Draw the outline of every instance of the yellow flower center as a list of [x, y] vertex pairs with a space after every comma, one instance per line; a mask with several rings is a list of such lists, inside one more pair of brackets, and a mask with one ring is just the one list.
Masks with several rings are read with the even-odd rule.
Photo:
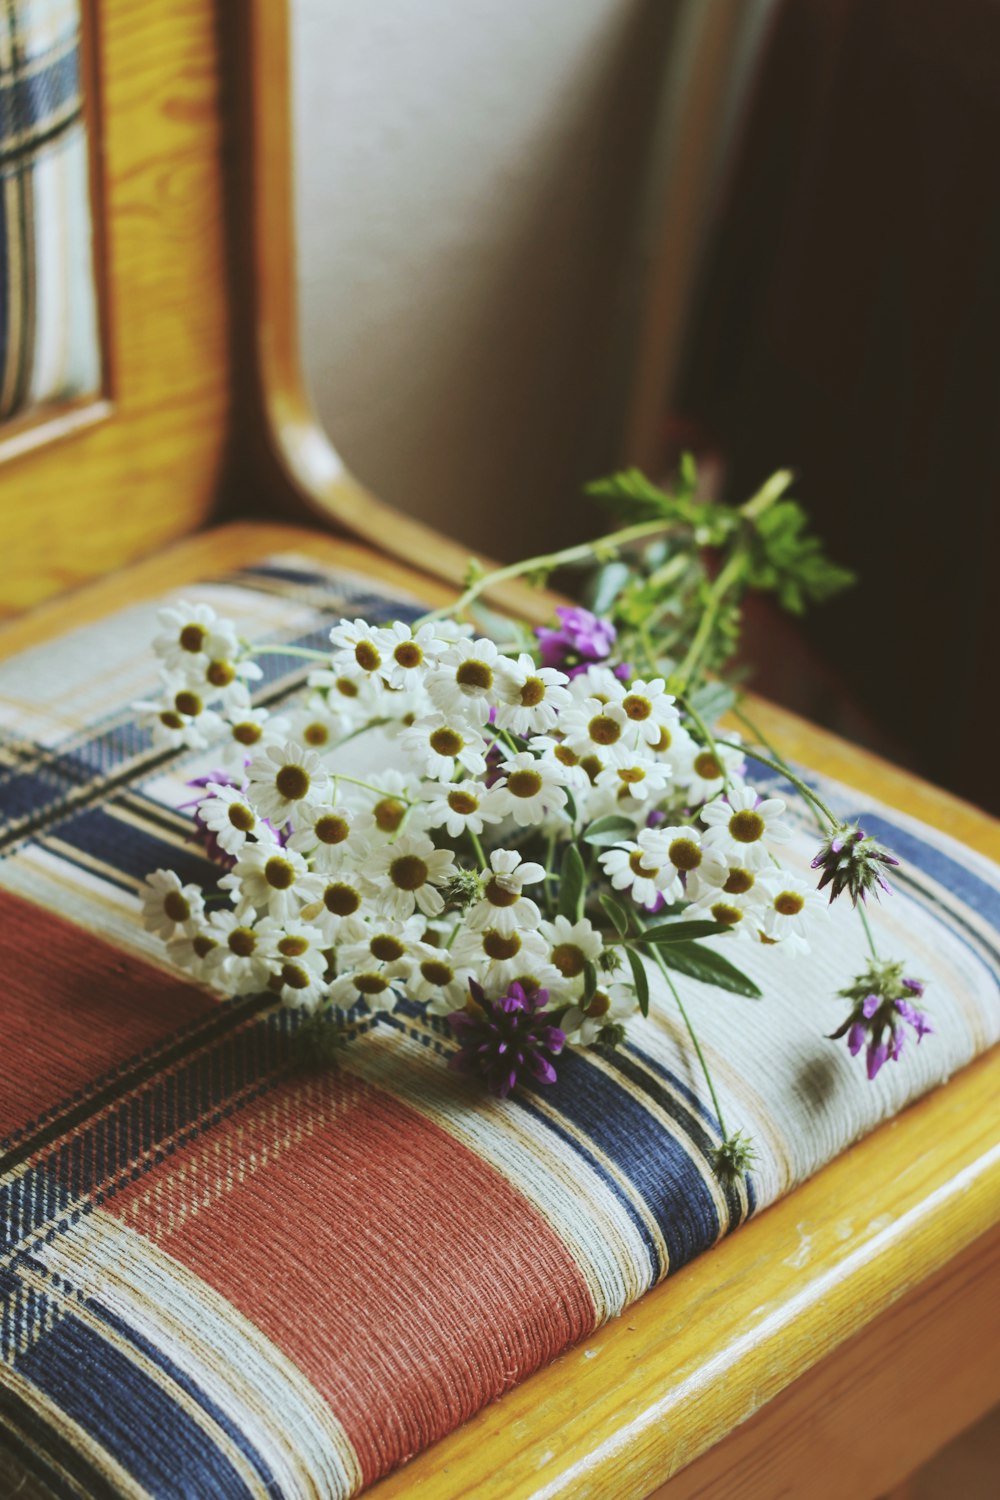
[[506, 908], [515, 904], [520, 897], [519, 891], [503, 885], [496, 877], [492, 877], [487, 884], [484, 892], [485, 898], [497, 908]]
[[381, 664], [381, 655], [370, 641], [362, 640], [357, 643], [354, 651], [355, 659], [363, 671], [370, 672], [376, 670]]
[[356, 889], [347, 884], [341, 883], [330, 883], [324, 891], [323, 901], [326, 908], [330, 913], [339, 917], [346, 917], [357, 911], [361, 903], [359, 894]]
[[179, 730], [184, 728], [184, 721], [180, 714], [173, 711], [165, 711], [159, 714], [159, 721], [166, 727], [173, 730]]
[[585, 1009], [585, 1014], [590, 1018], [596, 1019], [606, 1014], [610, 1008], [610, 998], [605, 992], [597, 990]]
[[379, 934], [374, 937], [369, 944], [370, 950], [374, 958], [381, 962], [395, 962], [402, 958], [405, 951], [403, 946], [396, 937], [389, 934]]
[[275, 785], [280, 794], [287, 800], [292, 801], [299, 800], [307, 795], [311, 784], [309, 775], [304, 768], [296, 764], [287, 764], [279, 769], [275, 778]]
[[349, 835], [349, 824], [345, 818], [336, 814], [325, 814], [316, 820], [314, 831], [320, 842], [327, 845], [336, 845], [345, 841]]
[[545, 685], [542, 679], [532, 676], [526, 679], [520, 690], [520, 703], [522, 707], [530, 708], [538, 705], [543, 699], [545, 695]]
[[304, 728], [302, 738], [308, 745], [317, 747], [326, 745], [330, 737], [329, 727], [321, 721], [313, 721]]
[[286, 890], [293, 884], [295, 876], [294, 868], [288, 861], [278, 856], [272, 856], [266, 863], [264, 869], [264, 876], [266, 881], [274, 890]]
[[203, 626], [190, 622], [181, 629], [179, 637], [179, 643], [184, 650], [193, 653], [201, 652], [208, 633]]
[[775, 909], [780, 915], [793, 916], [801, 912], [804, 906], [804, 898], [798, 893], [790, 891], [784, 891], [775, 896], [773, 904]]
[[640, 783], [646, 778], [646, 774], [645, 770], [638, 766], [619, 768], [618, 775], [619, 779], [627, 786], [635, 785]]
[[588, 727], [589, 737], [597, 744], [608, 746], [617, 742], [621, 735], [621, 728], [613, 717], [609, 715], [596, 715], [590, 721]]
[[251, 721], [241, 721], [232, 726], [233, 737], [237, 742], [248, 746], [257, 743], [260, 739], [263, 733], [261, 726]]
[[245, 927], [237, 927], [232, 930], [228, 937], [228, 945], [232, 952], [238, 956], [245, 957], [250, 956], [256, 948], [256, 938], [253, 932]]
[[459, 754], [465, 743], [462, 735], [452, 728], [440, 727], [432, 732], [429, 739], [430, 746], [439, 755], [450, 758]]
[[190, 905], [184, 896], [179, 891], [173, 890], [168, 893], [163, 903], [164, 912], [174, 923], [181, 923], [187, 921], [191, 914]]
[[702, 854], [697, 844], [691, 839], [680, 837], [672, 841], [668, 849], [668, 856], [671, 862], [679, 871], [691, 871], [697, 869], [702, 861]]
[[579, 757], [574, 751], [564, 744], [560, 744], [555, 747], [554, 754], [556, 759], [563, 765], [569, 767], [576, 766], [579, 762]]
[[483, 936], [483, 949], [489, 958], [498, 961], [508, 961], [516, 956], [521, 947], [521, 939], [516, 933], [505, 935], [493, 929], [488, 929]]
[[628, 718], [633, 721], [640, 722], [649, 718], [652, 712], [652, 705], [649, 699], [642, 695], [630, 694], [622, 700], [622, 707]]
[[454, 976], [452, 968], [441, 960], [432, 959], [421, 962], [420, 971], [422, 976], [427, 982], [436, 986], [443, 987], [450, 983]]
[[460, 686], [469, 688], [479, 691], [487, 691], [493, 686], [494, 676], [492, 670], [487, 663], [477, 659], [468, 659], [457, 668], [455, 680]]
[[300, 935], [286, 935], [277, 944], [279, 952], [285, 957], [294, 958], [303, 955], [309, 948], [309, 940]]
[[520, 769], [512, 772], [507, 781], [507, 787], [511, 794], [522, 799], [530, 798], [538, 794], [543, 788], [543, 778], [536, 770]]
[[225, 688], [233, 682], [236, 676], [236, 669], [233, 663], [220, 659], [210, 662], [206, 672], [207, 680], [214, 686], [218, 688]]
[[711, 907], [711, 914], [714, 920], [726, 926], [734, 926], [743, 920], [744, 913], [739, 908], [724, 902], [718, 902]]
[[420, 646], [414, 641], [402, 641], [395, 648], [393, 654], [395, 662], [405, 669], [413, 669], [419, 666], [423, 660], [423, 652]]
[[217, 947], [217, 942], [206, 935], [200, 933], [192, 940], [192, 948], [198, 957], [204, 959], [213, 949]]
[[731, 836], [740, 843], [749, 844], [759, 841], [765, 832], [765, 824], [763, 818], [753, 810], [746, 809], [735, 813], [730, 817], [728, 825]]
[[722, 888], [726, 894], [743, 894], [749, 891], [755, 883], [755, 877], [753, 873], [743, 868], [736, 868], [731, 871]]
[[643, 851], [634, 849], [629, 856], [629, 868], [634, 875], [641, 878], [650, 879], [655, 878], [658, 872], [658, 867], [652, 867], [643, 864]]
[[233, 827], [242, 832], [249, 832], [254, 828], [256, 821], [255, 815], [246, 805], [239, 803], [231, 803], [228, 808], [227, 817]]
[[374, 820], [380, 831], [388, 833], [396, 832], [401, 824], [406, 812], [405, 804], [396, 798], [386, 797], [376, 803], [373, 809]]
[[575, 978], [583, 972], [585, 961], [584, 955], [579, 947], [571, 943], [563, 943], [555, 946], [552, 951], [551, 958], [553, 963], [563, 976], [567, 978]]
[[447, 801], [450, 808], [457, 813], [464, 816], [472, 814], [478, 809], [479, 803], [478, 799], [472, 794], [463, 790], [455, 789], [448, 793]]
[[700, 778], [707, 780], [718, 779], [722, 774], [722, 769], [715, 755], [707, 751], [703, 751], [696, 756], [694, 762], [694, 768]]
[[411, 854], [401, 856], [393, 860], [389, 868], [390, 879], [398, 889], [411, 892], [419, 889], [427, 882], [429, 871], [426, 862], [417, 856]]
[[374, 995], [383, 993], [388, 987], [388, 981], [379, 974], [375, 973], [367, 973], [354, 976], [354, 983], [358, 991], [364, 995]]

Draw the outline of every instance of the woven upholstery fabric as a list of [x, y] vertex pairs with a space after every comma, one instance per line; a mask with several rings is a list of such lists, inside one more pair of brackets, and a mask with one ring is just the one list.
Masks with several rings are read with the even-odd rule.
[[92, 246], [87, 139], [82, 110], [79, 0], [6, 0], [0, 8], [0, 422], [39, 405], [97, 392], [100, 372]]
[[[807, 962], [746, 943], [737, 956], [766, 992], [758, 1003], [685, 982], [728, 1118], [756, 1137], [761, 1166], [730, 1192], [718, 1187], [706, 1158], [719, 1133], [669, 997], [652, 978], [652, 1016], [614, 1058], [579, 1052], [560, 1059], [558, 1084], [498, 1102], [443, 1066], [448, 1028], [412, 1009], [361, 1029], [336, 1072], [296, 1071], [289, 1047], [299, 1016], [262, 996], [223, 1002], [167, 969], [160, 944], [138, 924], [137, 885], [155, 866], [172, 865], [187, 878], [211, 878], [177, 809], [211, 756], [155, 752], [126, 705], [154, 687], [148, 644], [157, 600], [0, 665], [0, 936], [3, 1092], [0, 1096], [0, 1449], [55, 1495], [189, 1497], [346, 1497], [444, 1434], [817, 1169], [846, 1146], [994, 1042], [1000, 1031], [1000, 870], [945, 837], [833, 785], [823, 792], [903, 855], [897, 893], [877, 914], [880, 945], [925, 978], [936, 1033], [869, 1084], [860, 1061], [823, 1037], [844, 1015], [832, 994], [864, 960], [863, 934], [849, 910], [834, 909], [829, 931]], [[416, 602], [376, 591], [371, 582], [283, 555], [231, 578], [190, 587], [251, 636], [319, 646], [339, 614], [413, 617]], [[303, 686], [301, 661], [270, 655], [259, 700], [277, 703]], [[801, 826], [792, 857], [805, 864], [814, 838]]]

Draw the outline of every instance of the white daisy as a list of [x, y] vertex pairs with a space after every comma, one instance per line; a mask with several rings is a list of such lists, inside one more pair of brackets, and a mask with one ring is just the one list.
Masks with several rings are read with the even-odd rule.
[[454, 854], [449, 850], [437, 850], [427, 836], [405, 833], [393, 843], [374, 850], [364, 860], [360, 872], [367, 893], [381, 912], [400, 920], [409, 916], [417, 906], [426, 916], [435, 917], [443, 909], [444, 901], [437, 887], [448, 882], [455, 873]]
[[301, 911], [302, 919], [317, 927], [327, 945], [361, 941], [366, 930], [363, 915], [366, 902], [361, 881], [351, 868], [338, 872], [311, 875], [300, 884], [304, 902]]
[[704, 872], [709, 880], [721, 881], [724, 865], [718, 854], [707, 848], [705, 836], [698, 830], [685, 825], [643, 829], [638, 836], [638, 843], [644, 854], [660, 871], [656, 881], [657, 887], [668, 903], [685, 899], [686, 887], [682, 877], [690, 876], [694, 872]]
[[420, 720], [401, 735], [401, 745], [408, 758], [419, 767], [424, 775], [440, 781], [450, 781], [455, 777], [457, 764], [472, 775], [483, 775], [486, 769], [484, 737], [462, 717], [435, 713]]
[[497, 682], [497, 704], [496, 723], [499, 728], [509, 730], [522, 737], [550, 730], [557, 724], [560, 711], [571, 704], [572, 699], [565, 685], [569, 680], [567, 675], [553, 668], [537, 667], [530, 654], [521, 652], [516, 659], [503, 658]]
[[249, 683], [261, 680], [263, 673], [261, 669], [253, 660], [221, 657], [211, 658], [199, 655], [190, 658], [182, 669], [185, 684], [201, 694], [207, 701], [220, 701], [227, 712], [250, 705]]
[[631, 750], [635, 737], [630, 731], [630, 722], [620, 704], [613, 702], [601, 702], [597, 697], [589, 697], [579, 704], [565, 711], [560, 717], [560, 730], [564, 733], [566, 743], [576, 752], [583, 763], [591, 754], [599, 759], [602, 767], [623, 763], [631, 758]]
[[252, 916], [227, 910], [213, 912], [209, 919], [209, 933], [216, 943], [206, 957], [206, 971], [213, 986], [235, 995], [266, 990], [277, 965], [265, 939], [261, 939], [257, 924]]
[[330, 779], [317, 753], [289, 741], [283, 745], [272, 745], [253, 757], [247, 769], [248, 793], [261, 816], [269, 820], [276, 828], [290, 821], [295, 825], [310, 818], [317, 805], [327, 801], [330, 793]]
[[249, 757], [284, 741], [288, 722], [283, 717], [273, 716], [264, 708], [235, 707], [231, 705], [226, 711], [226, 736], [222, 755], [226, 763], [243, 766]]
[[540, 912], [534, 901], [523, 895], [523, 885], [536, 884], [544, 879], [545, 871], [540, 864], [522, 861], [519, 852], [510, 850], [494, 850], [489, 857], [489, 867], [483, 874], [483, 898], [466, 913], [464, 920], [466, 926], [474, 930], [493, 928], [503, 933], [536, 928], [540, 921]]
[[213, 609], [206, 604], [192, 604], [182, 601], [175, 606], [165, 607], [158, 612], [157, 619], [162, 631], [153, 639], [153, 649], [169, 669], [182, 671], [193, 658], [230, 659], [238, 655], [239, 645], [235, 628], [231, 621], [218, 617]]
[[266, 913], [282, 922], [297, 916], [307, 897], [307, 866], [301, 855], [289, 848], [284, 848], [271, 836], [244, 845], [233, 871], [219, 880], [220, 887], [232, 891], [237, 910], [241, 917], [254, 908], [260, 914]]
[[717, 865], [707, 862], [689, 875], [686, 890], [693, 907], [706, 908], [716, 899], [738, 898], [746, 905], [765, 906], [767, 901], [766, 888], [761, 884], [759, 872], [747, 868], [735, 858], [731, 858], [728, 863]]
[[383, 663], [382, 676], [390, 687], [399, 690], [412, 690], [422, 685], [426, 669], [438, 660], [447, 648], [431, 623], [420, 626], [414, 631], [410, 625], [396, 621], [381, 631]]
[[393, 769], [377, 772], [376, 780], [380, 790], [371, 805], [358, 815], [358, 830], [366, 839], [380, 844], [396, 837], [405, 823], [408, 831], [421, 829], [423, 811], [419, 803], [419, 785], [415, 777], [405, 775]]
[[634, 729], [636, 742], [647, 745], [651, 748], [659, 748], [664, 735], [679, 725], [679, 714], [674, 705], [674, 697], [665, 691], [665, 681], [661, 677], [648, 681], [638, 678], [626, 686], [622, 685], [622, 697], [611, 700], [618, 702]]
[[672, 868], [664, 870], [662, 863], [654, 854], [635, 841], [626, 841], [600, 854], [598, 858], [614, 890], [619, 891], [629, 891], [637, 905], [647, 908], [655, 903], [659, 895], [662, 882], [669, 881], [673, 874]]
[[417, 961], [409, 980], [407, 994], [414, 1000], [425, 1003], [429, 1015], [444, 1016], [463, 1007], [469, 995], [469, 979], [478, 976], [472, 967], [457, 964], [449, 950], [423, 943], [417, 955]]
[[543, 761], [553, 761], [560, 769], [558, 773], [563, 785], [570, 788], [574, 793], [588, 791], [605, 765], [595, 756], [587, 756], [585, 765], [580, 755], [563, 740], [553, 736], [537, 735], [530, 740], [530, 748]]
[[447, 717], [458, 715], [480, 725], [487, 721], [491, 704], [495, 701], [500, 660], [496, 644], [486, 638], [470, 641], [459, 641], [449, 648], [426, 680], [427, 689], [438, 710]]
[[427, 803], [425, 813], [426, 826], [433, 829], [443, 825], [451, 838], [459, 838], [465, 831], [478, 835], [482, 833], [485, 824], [499, 822], [501, 814], [494, 808], [491, 791], [484, 790], [481, 784], [472, 779], [449, 786], [442, 786], [437, 796]]
[[740, 783], [738, 768], [742, 765], [743, 759], [741, 752], [728, 746], [718, 745], [716, 751], [699, 745], [687, 735], [688, 758], [682, 763], [676, 763], [676, 780], [688, 790], [688, 804], [692, 807], [715, 797], [723, 791], [724, 774], [734, 788]]
[[643, 803], [651, 797], [658, 799], [663, 792], [671, 776], [670, 767], [646, 754], [636, 751], [621, 763], [607, 767], [597, 777], [597, 788], [612, 790], [619, 797], [626, 796]]
[[203, 913], [203, 899], [201, 890], [193, 885], [183, 885], [174, 871], [158, 870], [144, 881], [139, 892], [142, 905], [143, 926], [165, 940], [172, 938], [180, 928], [189, 933], [194, 931], [201, 921]]
[[197, 981], [210, 982], [210, 970], [209, 961], [212, 951], [217, 947], [217, 940], [205, 923], [193, 925], [190, 929], [182, 928], [175, 937], [167, 942], [166, 950], [170, 961]]
[[638, 1011], [638, 1003], [634, 990], [622, 983], [612, 983], [598, 987], [585, 1006], [572, 1005], [563, 1015], [560, 1025], [568, 1041], [580, 1045], [590, 1045], [598, 1039], [601, 1031], [606, 1025], [616, 1023], [623, 1024]]
[[824, 897], [812, 886], [799, 876], [783, 870], [771, 868], [759, 877], [759, 884], [766, 894], [767, 902], [764, 917], [764, 931], [768, 938], [796, 951], [809, 952], [808, 935], [817, 922], [822, 921], [828, 910]]
[[504, 778], [491, 789], [492, 805], [504, 816], [509, 816], [521, 827], [539, 822], [547, 813], [564, 808], [566, 804], [566, 794], [561, 784], [562, 776], [557, 762], [537, 757], [527, 750], [509, 758], [502, 763]]
[[248, 798], [239, 787], [211, 782], [206, 787], [207, 796], [197, 805], [199, 818], [215, 837], [221, 848], [228, 854], [235, 857], [239, 855], [249, 835], [256, 833], [259, 826], [257, 816]]
[[379, 715], [385, 694], [380, 678], [375, 677], [365, 678], [327, 669], [320, 669], [309, 672], [308, 685], [324, 698], [330, 711], [348, 727], [355, 727]]
[[353, 621], [343, 619], [330, 630], [330, 640], [334, 647], [332, 662], [334, 672], [361, 679], [381, 677], [386, 647], [384, 632], [360, 618]]
[[258, 925], [257, 933], [274, 965], [268, 984], [287, 1003], [313, 1011], [325, 996], [328, 988], [326, 974], [328, 962], [322, 932], [313, 925], [297, 920], [280, 923], [267, 919]]
[[152, 730], [153, 743], [156, 748], [174, 750], [184, 748], [199, 749], [206, 748], [212, 739], [218, 735], [224, 725], [221, 718], [194, 689], [178, 686], [174, 683], [169, 685], [162, 700], [136, 702], [132, 707], [142, 714], [141, 726]]
[[344, 803], [330, 806], [319, 806], [312, 810], [308, 819], [302, 819], [289, 840], [287, 846], [306, 857], [313, 871], [323, 873], [339, 870], [349, 861], [358, 861], [368, 852], [367, 842], [358, 831], [358, 814]]
[[584, 982], [584, 968], [587, 963], [597, 963], [603, 951], [603, 941], [600, 934], [586, 917], [572, 924], [565, 916], [557, 915], [553, 920], [542, 922], [539, 931], [549, 945], [549, 958], [564, 982], [561, 988], [578, 993]]
[[287, 719], [286, 737], [321, 756], [326, 754], [334, 747], [345, 731], [339, 715], [328, 707], [325, 699], [319, 694], [312, 694], [306, 704], [289, 715]]
[[547, 946], [539, 932], [523, 929], [501, 930], [494, 925], [476, 929], [466, 925], [458, 934], [451, 949], [455, 962], [482, 974], [484, 988], [491, 994], [503, 993], [521, 974], [547, 962]]
[[410, 964], [380, 964], [374, 963], [342, 973], [330, 985], [329, 998], [338, 1009], [349, 1010], [362, 999], [373, 1013], [393, 1011], [398, 999], [405, 997]]
[[426, 924], [420, 916], [412, 916], [402, 921], [386, 918], [373, 917], [368, 922], [362, 936], [349, 942], [340, 941], [337, 946], [337, 961], [345, 971], [365, 968], [375, 964], [405, 965], [411, 971], [423, 947], [422, 940]]
[[780, 798], [759, 799], [755, 790], [748, 785], [731, 788], [727, 797], [718, 797], [701, 809], [700, 818], [710, 828], [703, 845], [724, 860], [736, 859], [748, 868], [758, 870], [766, 867], [768, 861], [767, 844], [785, 842], [792, 837], [792, 829], [781, 819], [787, 804]]

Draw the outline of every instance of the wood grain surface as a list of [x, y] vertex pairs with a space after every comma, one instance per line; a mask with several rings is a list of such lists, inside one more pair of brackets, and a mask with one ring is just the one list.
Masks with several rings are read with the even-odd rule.
[[[667, 1500], [868, 1497], [885, 1490], [1000, 1398], [996, 1321], [1000, 1298], [1000, 1131], [1000, 1050], [994, 1050], [837, 1159], [822, 1172], [649, 1294], [630, 1310], [372, 1490], [373, 1500], [556, 1499], [636, 1500], [655, 1491]], [[0, 630], [0, 657], [138, 598], [283, 550], [295, 550], [390, 581], [437, 604], [448, 588], [351, 543], [288, 527], [240, 525], [204, 534]], [[760, 701], [753, 714], [787, 753], [951, 832], [988, 855], [1000, 854], [1000, 825], [966, 804]]]
[[98, 0], [93, 7], [100, 94], [97, 108], [101, 165], [111, 411], [99, 405], [53, 414], [45, 435], [58, 440], [32, 447], [39, 433], [21, 433], [21, 451], [0, 468], [0, 527], [5, 559], [0, 584], [0, 617], [9, 616], [193, 530], [212, 513], [217, 493], [230, 402], [224, 256], [220, 87], [216, 7], [212, 0]]

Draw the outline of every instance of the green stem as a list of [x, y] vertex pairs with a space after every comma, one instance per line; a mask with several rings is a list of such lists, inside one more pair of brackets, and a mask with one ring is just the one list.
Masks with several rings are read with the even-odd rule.
[[841, 822], [815, 791], [785, 765], [752, 749], [745, 744], [719, 739], [718, 743], [740, 751], [751, 758], [775, 771], [789, 781], [799, 793], [826, 817], [833, 829], [839, 827]]
[[247, 649], [252, 655], [277, 654], [324, 662], [329, 665], [332, 654], [310, 648], [298, 647], [292, 645], [244, 643]]
[[499, 568], [475, 580], [452, 605], [427, 613], [414, 623], [414, 630], [420, 625], [459, 614], [483, 593], [494, 587], [497, 583], [533, 572], [548, 571], [570, 563], [587, 560], [610, 549], [617, 549], [630, 543], [663, 533], [668, 527], [664, 520], [635, 524], [599, 539], [528, 559]]
[[372, 792], [381, 797], [391, 797], [395, 800], [403, 802], [409, 808], [415, 805], [414, 800], [406, 797], [401, 793], [395, 792], [386, 792], [385, 789], [363, 780], [339, 771], [331, 773], [334, 780], [346, 782]]
[[471, 829], [467, 828], [466, 832], [475, 852], [481, 870], [485, 871], [489, 868], [482, 844], [478, 836]]
[[695, 668], [710, 638], [719, 609], [725, 595], [738, 580], [745, 563], [745, 555], [741, 548], [736, 548], [711, 586], [709, 602], [702, 615], [685, 659], [676, 675], [682, 692], [686, 690]]
[[874, 939], [868, 917], [863, 905], [858, 905], [856, 909], [866, 935], [869, 948], [873, 959], [877, 962], [879, 961], [879, 954]]
[[[730, 711], [735, 717], [749, 729], [759, 743], [763, 745], [778, 765], [782, 767], [783, 772], [789, 779], [792, 774], [788, 765], [781, 753], [768, 739], [756, 724], [738, 706], [734, 706]], [[812, 801], [808, 800], [807, 805], [820, 831], [825, 832], [825, 826], [822, 818]]]
[[739, 508], [740, 515], [747, 520], [755, 520], [788, 489], [794, 478], [792, 470], [783, 469], [777, 471], [768, 478], [754, 495]]
[[686, 697], [682, 697], [680, 701], [684, 709], [696, 726], [718, 764], [722, 776], [724, 792], [728, 793], [730, 789], [730, 780], [723, 759], [719, 753], [718, 745], [729, 743], [725, 741], [718, 741], [713, 735], [706, 722]]
[[658, 950], [654, 947], [652, 951], [655, 960], [663, 975], [677, 1005], [698, 1058], [712, 1100], [723, 1141], [729, 1139], [721, 1107], [707, 1062], [692, 1023], [678, 991], [673, 981], [669, 971]]

